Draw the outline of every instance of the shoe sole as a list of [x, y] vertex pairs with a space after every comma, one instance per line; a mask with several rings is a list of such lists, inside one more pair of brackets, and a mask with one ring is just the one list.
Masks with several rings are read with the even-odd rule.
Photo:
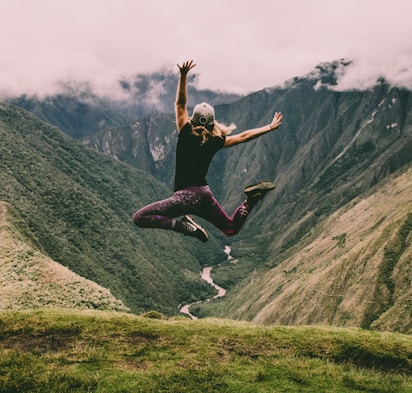
[[196, 227], [205, 237], [204, 239], [201, 239], [197, 237], [200, 240], [205, 243], [208, 241], [208, 235], [205, 229], [202, 227], [192, 219], [189, 215], [184, 215], [185, 219], [192, 225]]
[[266, 181], [253, 185], [247, 186], [244, 188], [244, 192], [247, 194], [252, 192], [255, 191], [266, 191], [274, 189], [276, 187], [274, 183]]

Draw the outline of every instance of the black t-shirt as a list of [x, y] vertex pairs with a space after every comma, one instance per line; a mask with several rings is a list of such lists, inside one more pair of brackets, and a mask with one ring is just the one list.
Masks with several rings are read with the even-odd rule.
[[211, 137], [202, 145], [202, 138], [192, 133], [191, 125], [188, 122], [179, 133], [176, 152], [176, 165], [174, 191], [186, 188], [192, 186], [202, 186], [207, 185], [206, 177], [211, 160], [217, 151], [224, 147], [225, 137]]

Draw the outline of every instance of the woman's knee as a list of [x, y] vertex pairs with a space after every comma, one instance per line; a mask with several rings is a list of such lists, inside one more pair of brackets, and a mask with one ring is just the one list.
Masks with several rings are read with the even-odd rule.
[[133, 220], [134, 224], [140, 227], [142, 224], [142, 219], [144, 216], [140, 211], [136, 211], [133, 215]]
[[221, 230], [226, 236], [231, 237], [232, 237], [238, 234], [239, 232], [239, 230], [236, 230], [232, 227], [228, 228], [222, 229]]

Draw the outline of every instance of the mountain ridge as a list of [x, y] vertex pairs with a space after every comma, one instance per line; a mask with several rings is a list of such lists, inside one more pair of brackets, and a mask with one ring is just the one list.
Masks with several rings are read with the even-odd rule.
[[[97, 94], [89, 84], [73, 81], [60, 84], [59, 92], [47, 96], [27, 95], [7, 98], [8, 102], [29, 111], [44, 121], [55, 126], [75, 139], [81, 139], [100, 131], [116, 127], [122, 127], [132, 124], [152, 113], [173, 113], [174, 109], [173, 103], [175, 99], [175, 89], [178, 79], [177, 74], [170, 71], [159, 71], [148, 74], [135, 74], [117, 81], [121, 94], [116, 93], [112, 96]], [[188, 101], [188, 106], [194, 106], [196, 102], [206, 101], [216, 104], [235, 101], [242, 95], [221, 91], [217, 92], [198, 88], [198, 75], [195, 73], [188, 76], [188, 90], [190, 94]]]

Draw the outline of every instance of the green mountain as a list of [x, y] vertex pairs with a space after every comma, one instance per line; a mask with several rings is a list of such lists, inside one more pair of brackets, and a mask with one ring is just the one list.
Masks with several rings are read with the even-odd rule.
[[[411, 92], [380, 83], [370, 91], [340, 92], [334, 89], [337, 63], [320, 65], [314, 73], [291, 81], [283, 88], [266, 89], [247, 96], [232, 104], [216, 106], [217, 118], [227, 123], [234, 121], [240, 130], [267, 124], [276, 110], [284, 113], [284, 122], [279, 130], [247, 144], [219, 152], [210, 172], [209, 179], [212, 187], [227, 210], [231, 211], [240, 200], [243, 185], [267, 178], [276, 182], [278, 188], [266, 197], [238, 237], [220, 240], [229, 244], [237, 263], [214, 268], [214, 279], [233, 294], [220, 301], [219, 307], [212, 306], [197, 307], [201, 315], [221, 315], [270, 323], [328, 323], [381, 328], [385, 313], [409, 293], [400, 276], [395, 277], [397, 261], [387, 262], [387, 257], [373, 254], [364, 243], [358, 246], [368, 255], [377, 257], [372, 271], [357, 282], [356, 297], [350, 281], [360, 274], [355, 264], [337, 275], [336, 281], [348, 285], [340, 292], [336, 292], [337, 283], [325, 274], [325, 288], [318, 293], [339, 294], [335, 301], [350, 298], [354, 304], [360, 299], [361, 309], [353, 310], [327, 306], [326, 298], [317, 299], [312, 308], [303, 307], [308, 295], [304, 282], [297, 274], [284, 276], [287, 281], [297, 287], [301, 281], [301, 298], [286, 291], [284, 282], [269, 279], [278, 272], [295, 270], [286, 266], [295, 258], [308, 261], [304, 268], [308, 271], [315, 269], [304, 255], [307, 241], [320, 242], [321, 238], [314, 238], [330, 216], [366, 197], [374, 187], [393, 187], [382, 184], [388, 176], [408, 167], [412, 160]], [[156, 114], [146, 119], [134, 130], [125, 131], [129, 138], [115, 132], [94, 134], [84, 141], [88, 145], [139, 167], [135, 157], [138, 149], [130, 150], [140, 140], [150, 141], [145, 157], [152, 164], [144, 167], [167, 184], [171, 185], [172, 173], [166, 171], [174, 159], [174, 152], [167, 138], [175, 137], [171, 116]], [[411, 242], [408, 225], [411, 208], [404, 200], [405, 204], [389, 204], [382, 210], [371, 210], [371, 214], [386, 217], [380, 224], [405, 233], [403, 256], [408, 254]], [[393, 239], [382, 238], [377, 221], [369, 223], [376, 248], [382, 251], [391, 246]], [[409, 312], [404, 323], [392, 318], [392, 328], [409, 332], [412, 316]], [[356, 232], [337, 228], [332, 236], [355, 239], [351, 234]], [[406, 317], [402, 306], [393, 308], [391, 312]], [[329, 262], [321, 260], [325, 264], [318, 269], [327, 271]], [[411, 184], [410, 171], [403, 177]], [[321, 276], [316, 276], [313, 283], [322, 282]], [[283, 301], [283, 308], [274, 300]], [[377, 191], [380, 198], [385, 198], [383, 193]], [[391, 323], [385, 322], [385, 328], [390, 328]], [[119, 140], [131, 141], [122, 145]], [[335, 247], [338, 241], [330, 240]], [[213, 234], [213, 228], [206, 226]]]
[[[177, 313], [178, 304], [195, 298], [208, 296], [212, 289], [198, 277], [201, 264], [216, 262], [224, 255], [218, 243], [212, 239], [207, 249], [198, 247], [196, 240], [159, 230], [145, 231], [134, 226], [131, 217], [134, 211], [146, 204], [169, 195], [170, 191], [152, 177], [139, 170], [86, 148], [57, 129], [44, 123], [29, 113], [10, 105], [2, 103], [0, 109], [0, 200], [8, 203], [16, 230], [20, 231], [22, 242], [30, 245], [34, 251], [33, 258], [38, 252], [59, 263], [86, 279], [91, 280], [108, 290], [135, 313], [154, 309], [167, 313]], [[28, 277], [15, 275], [17, 281]], [[17, 270], [20, 264], [15, 260]], [[0, 290], [7, 291], [7, 285]]]
[[11, 207], [8, 203], [0, 202], [0, 286], [1, 290], [0, 309], [29, 309], [41, 307], [53, 307], [126, 311], [130, 311], [122, 302], [117, 299], [106, 289], [89, 280], [82, 277], [60, 264], [52, 260], [30, 244], [27, 238], [22, 235], [16, 224], [12, 214]]
[[[236, 292], [237, 300], [230, 296], [223, 300], [227, 307], [224, 315], [275, 324], [290, 323], [327, 323], [342, 326], [361, 326], [410, 331], [412, 316], [408, 303], [409, 289], [398, 269], [409, 269], [411, 244], [410, 227], [411, 205], [389, 203], [379, 213], [372, 204], [370, 211], [377, 220], [368, 223], [375, 238], [372, 244], [382, 252], [378, 255], [365, 243], [359, 244], [359, 255], [347, 255], [349, 260], [340, 260], [341, 264], [334, 265], [336, 256], [332, 253], [317, 263], [319, 255], [308, 258], [307, 242], [322, 243], [323, 236], [313, 238], [337, 211], [365, 198], [374, 186], [381, 187], [386, 177], [408, 167], [412, 160], [412, 105], [410, 92], [382, 84], [368, 92], [340, 92], [323, 89], [315, 90], [316, 80], [303, 79], [295, 81], [291, 88], [284, 91], [261, 91], [243, 100], [244, 113], [248, 107], [259, 107], [265, 119], [273, 107], [284, 113], [285, 121], [278, 133], [260, 139], [237, 152], [229, 151], [223, 182], [233, 187], [222, 187], [227, 205], [233, 204], [238, 184], [247, 183], [246, 179], [268, 178], [277, 182], [277, 189], [268, 195], [239, 238], [231, 244], [233, 255], [239, 262], [229, 269], [214, 270], [217, 283]], [[354, 228], [350, 229], [337, 226], [332, 234], [323, 230], [330, 239], [337, 235], [331, 247], [336, 247], [339, 239], [353, 241], [359, 236]], [[387, 231], [401, 232], [399, 240], [380, 236], [384, 224]], [[392, 247], [399, 248], [398, 241], [402, 245], [392, 260], [387, 254]], [[357, 266], [358, 258], [372, 268], [367, 272]], [[410, 185], [412, 181], [411, 175], [408, 171], [404, 181]], [[385, 193], [377, 193], [381, 198], [386, 199]], [[299, 267], [304, 265], [303, 270], [311, 274], [305, 275]], [[259, 290], [265, 286], [265, 295]], [[373, 227], [381, 220], [381, 226]]]
[[65, 93], [42, 98], [27, 96], [23, 96], [15, 98], [9, 100], [11, 104], [16, 105], [34, 114], [44, 121], [57, 127], [75, 139], [79, 139], [100, 130], [115, 126], [120, 127], [129, 123], [125, 116], [113, 108], [110, 102], [106, 99], [99, 98], [88, 89], [84, 89], [80, 88], [67, 89]]
[[[265, 178], [277, 181], [277, 191], [270, 196], [272, 209], [270, 214], [264, 208], [262, 216], [270, 220], [276, 215], [276, 225], [282, 233], [285, 224], [301, 219], [307, 210], [315, 210], [317, 216], [325, 216], [382, 180], [386, 176], [410, 162], [412, 146], [410, 124], [411, 101], [409, 92], [380, 82], [373, 90], [363, 91], [341, 92], [334, 89], [335, 72], [340, 63], [333, 63], [320, 66], [310, 75], [292, 80], [285, 87], [266, 89], [247, 96], [233, 103], [216, 106], [216, 117], [223, 122], [235, 122], [240, 130], [267, 124], [276, 110], [284, 113], [284, 123], [278, 131], [246, 144], [219, 152], [211, 168], [209, 180], [217, 196], [230, 209], [238, 203], [243, 185]], [[84, 139], [84, 144], [142, 169], [170, 186], [173, 178], [175, 129], [173, 115], [155, 113], [141, 120], [132, 126], [103, 130]]]
[[[394, 174], [362, 196], [353, 200], [314, 226], [304, 239], [277, 258], [269, 257], [265, 264], [229, 292], [228, 297], [213, 305], [204, 305], [191, 308], [192, 313], [203, 315], [230, 316], [236, 319], [250, 320], [263, 324], [299, 325], [316, 324], [340, 326], [360, 326], [364, 328], [412, 333], [412, 315], [411, 311], [412, 293], [411, 285], [412, 275], [412, 165], [398, 173]], [[216, 276], [232, 280], [233, 272], [243, 262], [239, 261], [217, 269]]]
[[[208, 230], [212, 239], [207, 246], [189, 243], [169, 233], [137, 230], [126, 225], [135, 209], [153, 200], [169, 195], [173, 177], [175, 132], [173, 114], [154, 113], [128, 125], [113, 125], [83, 139], [82, 144], [111, 156], [116, 160], [95, 153], [70, 140], [54, 129], [39, 123], [37, 127], [54, 135], [40, 159], [49, 168], [49, 153], [52, 165], [66, 180], [48, 186], [65, 192], [65, 181], [74, 182], [82, 197], [90, 196], [92, 202], [78, 203], [66, 211], [60, 221], [70, 226], [70, 231], [59, 230], [56, 240], [50, 241], [50, 229], [58, 215], [60, 191], [54, 191], [44, 209], [48, 224], [39, 226], [27, 209], [19, 208], [22, 220], [29, 222], [30, 235], [57, 262], [84, 259], [84, 264], [63, 262], [75, 272], [104, 286], [133, 310], [153, 308], [170, 311], [176, 302], [195, 300], [199, 290], [204, 298], [210, 288], [200, 285], [197, 273], [201, 265], [222, 263], [213, 269], [213, 277], [218, 284], [229, 290], [227, 296], [217, 302], [194, 307], [192, 311], [202, 316], [215, 315], [270, 324], [324, 323], [410, 332], [412, 316], [409, 308], [410, 224], [411, 208], [407, 197], [411, 181], [410, 167], [412, 158], [411, 92], [387, 84], [382, 79], [372, 90], [343, 92], [337, 90], [336, 81], [347, 63], [341, 61], [320, 65], [310, 74], [289, 81], [282, 87], [264, 89], [230, 103], [215, 106], [217, 119], [226, 123], [235, 122], [240, 130], [268, 124], [276, 110], [284, 113], [284, 122], [279, 130], [249, 143], [220, 151], [216, 156], [209, 174], [209, 184], [228, 212], [232, 211], [243, 197], [243, 186], [262, 179], [272, 180], [278, 185], [257, 207], [241, 234], [233, 238], [225, 238], [206, 222], [201, 222]], [[131, 304], [122, 291], [134, 292], [130, 281], [132, 267], [115, 283], [99, 273], [102, 265], [107, 273], [121, 274], [114, 269], [127, 264], [130, 258], [159, 276], [169, 290], [155, 291], [145, 273], [138, 283], [145, 288], [145, 295]], [[88, 226], [82, 214], [89, 213], [90, 205], [110, 216], [103, 219], [100, 213], [93, 216], [94, 225]], [[196, 281], [196, 290], [179, 288], [181, 277]], [[226, 244], [230, 246], [233, 260], [223, 261], [222, 251]], [[115, 248], [112, 240], [100, 242], [99, 247], [94, 244], [102, 236], [112, 239], [116, 235], [120, 239]], [[23, 123], [37, 121], [26, 114], [17, 116]], [[367, 217], [359, 223], [364, 202], [368, 204]], [[32, 194], [42, 193], [42, 202], [48, 194], [32, 185]], [[141, 255], [134, 256], [136, 241], [143, 250]], [[36, 185], [55, 177], [48, 172]], [[143, 302], [154, 293], [157, 297], [149, 304]], [[86, 234], [87, 242], [78, 233], [80, 228]], [[102, 259], [104, 263], [97, 263], [98, 250]], [[77, 214], [73, 223], [70, 215]], [[54, 144], [53, 154], [48, 150]]]

